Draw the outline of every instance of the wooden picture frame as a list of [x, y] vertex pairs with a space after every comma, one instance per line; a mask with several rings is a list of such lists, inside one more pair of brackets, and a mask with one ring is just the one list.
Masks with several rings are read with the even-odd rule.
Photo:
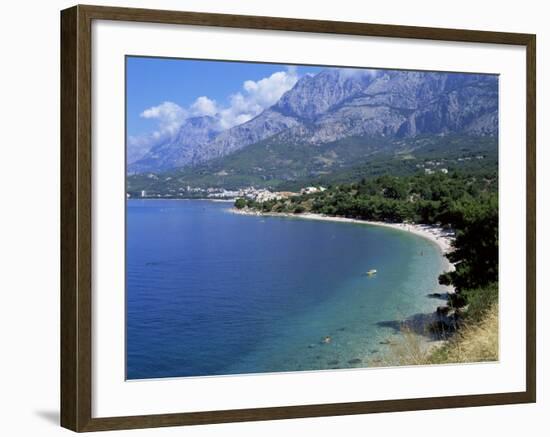
[[[153, 427], [344, 415], [536, 402], [536, 286], [535, 282], [536, 248], [535, 244], [536, 188], [535, 144], [536, 78], [536, 35], [527, 34], [341, 22], [265, 17], [88, 6], [80, 5], [61, 11], [61, 426], [78, 432]], [[105, 20], [238, 28], [419, 39], [442, 41], [485, 43], [522, 46], [526, 48], [527, 107], [526, 120], [527, 195], [526, 214], [527, 222], [526, 249], [527, 289], [525, 391], [519, 392], [426, 398], [243, 409], [235, 410], [98, 418], [92, 417], [92, 234], [92, 191], [91, 120], [92, 94], [91, 90], [92, 48], [91, 26], [94, 20]]]

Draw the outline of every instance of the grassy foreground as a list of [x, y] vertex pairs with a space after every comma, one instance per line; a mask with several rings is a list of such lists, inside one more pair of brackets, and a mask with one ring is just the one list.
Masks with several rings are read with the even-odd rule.
[[383, 360], [376, 362], [374, 366], [426, 365], [433, 364], [466, 363], [497, 361], [499, 349], [498, 318], [498, 305], [495, 301], [477, 320], [472, 319], [466, 320], [459, 330], [448, 339], [435, 346], [429, 347], [421, 337], [405, 329], [399, 341], [392, 344], [391, 350]]
[[494, 361], [498, 360], [499, 345], [498, 340], [498, 307], [495, 303], [486, 313], [479, 323], [471, 325], [466, 325], [444, 345], [436, 349], [429, 353], [427, 359], [430, 364], [457, 363], [464, 363]]

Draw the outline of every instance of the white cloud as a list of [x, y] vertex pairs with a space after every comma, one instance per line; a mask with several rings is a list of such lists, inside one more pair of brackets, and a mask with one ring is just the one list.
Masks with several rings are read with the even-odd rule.
[[130, 164], [144, 157], [148, 153], [152, 146], [159, 144], [171, 138], [170, 133], [157, 130], [150, 133], [133, 136], [128, 136], [127, 147], [127, 160]]
[[270, 76], [256, 81], [248, 80], [243, 83], [243, 91], [233, 94], [230, 98], [230, 105], [220, 111], [220, 123], [223, 128], [228, 128], [247, 121], [253, 118], [265, 109], [275, 104], [284, 93], [293, 87], [299, 78], [295, 67], [288, 67], [286, 71], [275, 72]]
[[218, 118], [221, 129], [226, 129], [243, 123], [255, 117], [265, 109], [275, 104], [284, 93], [293, 87], [299, 78], [295, 67], [289, 67], [284, 71], [275, 72], [270, 76], [256, 81], [248, 80], [243, 83], [241, 90], [229, 96], [228, 106], [220, 107], [215, 101], [205, 96], [198, 97], [187, 109], [173, 102], [167, 101], [144, 110], [139, 116], [148, 119], [156, 119], [158, 124], [156, 130], [150, 133], [129, 138], [128, 145], [132, 148], [142, 150], [152, 147], [160, 141], [164, 141], [175, 135], [185, 120], [190, 117], [207, 115]]
[[128, 144], [127, 157], [129, 164], [141, 158], [155, 145], [168, 140], [174, 136], [185, 119], [189, 116], [189, 112], [174, 102], [166, 101], [162, 103], [144, 110], [139, 116], [146, 119], [153, 119], [157, 121], [157, 127], [154, 131], [144, 134], [128, 137]]
[[190, 108], [191, 112], [193, 116], [215, 116], [218, 112], [217, 103], [213, 100], [212, 100], [205, 96], [202, 96], [197, 98]]
[[187, 111], [177, 104], [169, 101], [165, 101], [159, 105], [147, 109], [142, 112], [140, 116], [147, 119], [158, 119], [158, 130], [152, 133], [153, 136], [161, 136], [165, 134], [174, 134], [188, 116], [188, 111]]

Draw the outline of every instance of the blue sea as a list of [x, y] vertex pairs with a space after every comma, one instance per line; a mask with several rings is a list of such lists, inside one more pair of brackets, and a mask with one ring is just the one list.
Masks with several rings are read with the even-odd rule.
[[[427, 296], [442, 289], [436, 279], [447, 263], [433, 242], [410, 233], [378, 226], [280, 217], [249, 216], [230, 213], [231, 203], [191, 200], [129, 200], [127, 204], [126, 267], [126, 331], [127, 379], [134, 379], [313, 370], [364, 367], [385, 353], [387, 339], [399, 334], [399, 321], [431, 312], [442, 302]], [[371, 268], [379, 272], [372, 278], [363, 274]]]

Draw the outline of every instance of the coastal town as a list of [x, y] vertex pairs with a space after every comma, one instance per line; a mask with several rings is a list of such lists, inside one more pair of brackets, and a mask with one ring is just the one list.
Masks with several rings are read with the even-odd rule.
[[281, 200], [290, 198], [294, 196], [323, 192], [327, 188], [320, 186], [310, 186], [303, 188], [298, 192], [282, 191], [273, 191], [263, 188], [248, 187], [237, 190], [228, 190], [224, 188], [201, 188], [187, 186], [177, 192], [168, 194], [153, 193], [143, 190], [137, 193], [127, 193], [127, 198], [188, 198], [197, 198], [217, 200], [226, 200], [230, 201], [241, 198], [261, 203], [274, 200]]

